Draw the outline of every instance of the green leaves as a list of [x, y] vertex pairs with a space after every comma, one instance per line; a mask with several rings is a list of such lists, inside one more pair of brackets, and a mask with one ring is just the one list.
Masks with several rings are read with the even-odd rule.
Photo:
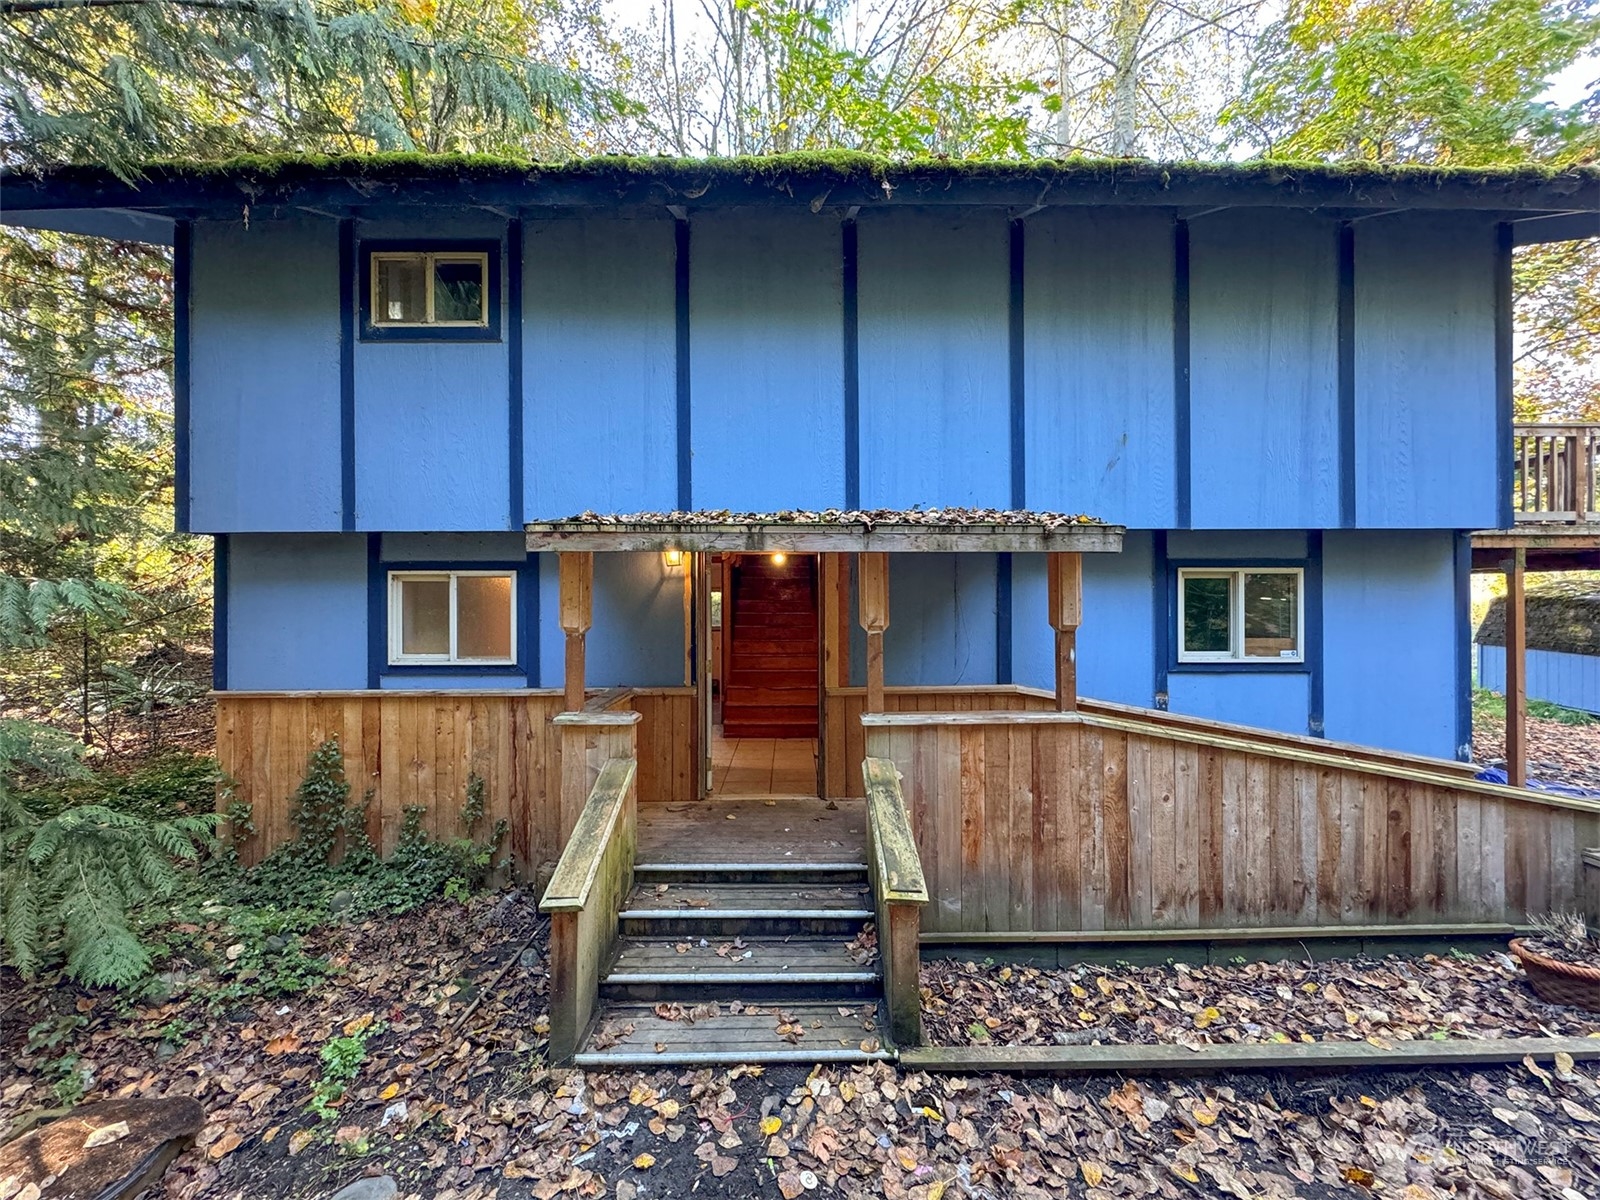
[[1235, 142], [1253, 146], [1266, 156], [1321, 161], [1346, 159], [1473, 165], [1574, 161], [1596, 151], [1598, 132], [1576, 111], [1538, 101], [1549, 79], [1582, 56], [1600, 36], [1600, 12], [1590, 0], [1442, 0], [1414, 5], [1358, 3], [1354, 0], [1303, 0], [1261, 38], [1243, 97], [1226, 109], [1222, 120]]

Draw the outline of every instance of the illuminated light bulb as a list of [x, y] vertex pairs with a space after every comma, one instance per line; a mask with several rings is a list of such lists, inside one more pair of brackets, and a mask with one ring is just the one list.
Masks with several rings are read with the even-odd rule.
[[781, 566], [785, 564], [787, 560], [786, 554], [782, 553], [775, 553], [771, 555], [771, 561], [776, 565]]
[[665, 563], [670, 567], [676, 567], [682, 565], [684, 553], [681, 549], [669, 549], [664, 552]]

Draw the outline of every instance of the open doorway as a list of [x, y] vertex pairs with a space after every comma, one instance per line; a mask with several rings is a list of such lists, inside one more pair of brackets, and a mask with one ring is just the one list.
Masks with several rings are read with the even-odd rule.
[[707, 601], [711, 641], [712, 729], [709, 787], [710, 796], [819, 796], [818, 746], [820, 698], [819, 562], [815, 554], [721, 554], [710, 557]]

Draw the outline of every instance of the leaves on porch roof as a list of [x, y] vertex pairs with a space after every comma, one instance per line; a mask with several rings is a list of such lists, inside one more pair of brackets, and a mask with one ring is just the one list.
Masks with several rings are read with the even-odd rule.
[[1080, 525], [1098, 525], [1104, 522], [1087, 515], [1025, 510], [954, 507], [918, 507], [907, 509], [870, 509], [781, 510], [774, 512], [753, 512], [725, 510], [648, 511], [625, 514], [606, 514], [586, 511], [553, 523], [612, 526], [753, 525], [809, 525], [858, 526], [870, 529], [880, 525], [945, 527], [952, 526], [1021, 526], [1055, 528]]

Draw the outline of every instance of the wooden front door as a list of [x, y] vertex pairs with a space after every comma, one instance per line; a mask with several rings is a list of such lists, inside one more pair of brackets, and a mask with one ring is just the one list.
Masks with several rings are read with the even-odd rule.
[[723, 729], [729, 738], [814, 738], [818, 736], [819, 676], [818, 572], [816, 555], [745, 555], [725, 558], [723, 614], [726, 672], [723, 701]]

